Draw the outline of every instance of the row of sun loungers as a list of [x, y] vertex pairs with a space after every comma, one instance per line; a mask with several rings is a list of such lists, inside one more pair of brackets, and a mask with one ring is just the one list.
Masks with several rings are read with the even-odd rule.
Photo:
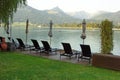
[[91, 56], [92, 58], [91, 50], [89, 45], [85, 45], [81, 44], [80, 45], [82, 51], [81, 52], [75, 51], [73, 51], [70, 44], [68, 43], [62, 43], [64, 49], [64, 53], [60, 54], [60, 58], [62, 56], [66, 56], [72, 58], [70, 57], [74, 55], [77, 56], [78, 54], [78, 62], [80, 58], [81, 59], [85, 59], [89, 60], [89, 64], [91, 61]]
[[[78, 62], [79, 60], [80, 59], [85, 59], [89, 61], [90, 64], [91, 60], [91, 56], [92, 58], [91, 50], [89, 45], [86, 45], [80, 44], [81, 50], [81, 52], [77, 51], [73, 51], [71, 47], [70, 43], [62, 43], [62, 44], [64, 51], [64, 52], [60, 54], [60, 58], [61, 60], [61, 56], [65, 56], [70, 58], [71, 60], [71, 57], [75, 55], [76, 56], [78, 56]], [[51, 47], [47, 41], [41, 41], [43, 45], [43, 47], [40, 47], [40, 46], [37, 40], [33, 39], [31, 39], [31, 40], [33, 44], [32, 46], [30, 45], [25, 45], [23, 41], [21, 40], [23, 39], [17, 38], [16, 38], [19, 44], [19, 47], [18, 48], [22, 50], [29, 49], [31, 52], [33, 50], [40, 53], [44, 53], [43, 52], [48, 54], [52, 53], [56, 53], [58, 49], [56, 48], [51, 48]], [[13, 38], [12, 40], [13, 44], [14, 42], [16, 46], [17, 46]], [[9, 37], [8, 39], [10, 39]]]
[[[22, 50], [28, 50], [32, 51], [33, 50], [37, 52], [39, 51], [40, 53], [43, 52], [50, 54], [48, 53], [52, 52], [56, 52], [57, 50], [57, 48], [53, 48], [55, 49], [51, 48], [51, 47], [47, 41], [41, 41], [43, 45], [43, 47], [40, 47], [40, 46], [37, 40], [33, 39], [31, 39], [31, 40], [33, 44], [34, 45], [28, 45], [24, 44], [23, 40], [19, 38], [16, 38], [19, 44], [18, 48]], [[16, 44], [14, 40], [12, 38], [12, 42]]]

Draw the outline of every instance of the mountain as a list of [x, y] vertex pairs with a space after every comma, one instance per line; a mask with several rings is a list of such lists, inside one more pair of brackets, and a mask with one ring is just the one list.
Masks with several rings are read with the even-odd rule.
[[93, 17], [96, 16], [103, 14], [109, 13], [111, 12], [103, 11], [99, 11], [95, 13], [94, 13]]
[[116, 12], [112, 12], [100, 11], [93, 15], [90, 14], [84, 11], [75, 12], [69, 13], [67, 13], [63, 11], [58, 7], [52, 8], [54, 9], [44, 10], [38, 10], [33, 8], [29, 6], [23, 6], [19, 7], [17, 11], [14, 15], [13, 21], [16, 22], [25, 22], [27, 18], [28, 19], [30, 19], [28, 20], [32, 23], [43, 24], [48, 24], [52, 19], [53, 23], [70, 23], [75, 22], [79, 23], [83, 20], [81, 19], [87, 19], [87, 22], [101, 22], [103, 20], [108, 19], [112, 21], [113, 21], [114, 24], [120, 24], [120, 11]]
[[17, 11], [14, 15], [13, 21], [16, 22], [25, 22], [27, 18], [28, 20], [29, 18], [30, 22], [35, 23], [44, 24], [49, 23], [50, 19], [51, 20], [55, 23], [64, 23], [73, 22], [77, 22], [81, 20], [74, 18], [70, 16], [64, 12], [58, 7], [52, 8], [54, 9], [46, 10], [38, 10], [33, 8], [29, 6], [22, 6], [20, 7], [19, 7]]
[[103, 20], [108, 19], [114, 22], [114, 24], [116, 24], [120, 23], [120, 11], [116, 11], [118, 12], [105, 12], [98, 15], [96, 15], [90, 19], [99, 20]]
[[87, 12], [83, 11], [80, 11], [78, 12], [66, 13], [75, 18], [82, 19], [87, 19], [87, 22], [101, 22], [103, 20], [108, 19], [112, 21], [113, 21], [114, 24], [120, 24], [120, 11], [114, 12], [100, 11], [96, 12], [98, 13], [91, 14]]
[[84, 11], [81, 11], [77, 12], [72, 12], [66, 13], [69, 15], [75, 18], [82, 19], [90, 19], [92, 15], [89, 13]]

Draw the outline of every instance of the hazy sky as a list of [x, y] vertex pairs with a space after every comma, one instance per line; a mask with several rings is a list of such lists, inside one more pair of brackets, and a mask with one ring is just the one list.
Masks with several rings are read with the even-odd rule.
[[81, 11], [83, 10], [87, 12], [93, 13], [99, 11], [106, 11], [115, 12], [120, 10], [120, 0], [27, 0], [28, 5], [37, 9], [41, 10], [48, 9], [52, 9], [52, 8], [57, 6], [64, 11], [67, 12]]

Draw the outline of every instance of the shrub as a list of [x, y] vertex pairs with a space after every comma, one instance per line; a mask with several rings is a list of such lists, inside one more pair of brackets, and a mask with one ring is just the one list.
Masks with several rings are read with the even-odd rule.
[[112, 29], [113, 25], [112, 21], [110, 21], [106, 19], [107, 20], [102, 21], [101, 24], [101, 31], [100, 29], [101, 35], [101, 53], [107, 54], [111, 53], [111, 52], [113, 49], [113, 33]]

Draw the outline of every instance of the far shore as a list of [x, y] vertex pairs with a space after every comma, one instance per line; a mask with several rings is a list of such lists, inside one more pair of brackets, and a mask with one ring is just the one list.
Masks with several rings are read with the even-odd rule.
[[[83, 28], [81, 27], [65, 27], [57, 26], [53, 26], [53, 28], [62, 29], [77, 30], [81, 30]], [[30, 22], [29, 26], [32, 27], [45, 28], [49, 28], [49, 26], [45, 27], [47, 26], [44, 26], [36, 24], [31, 24]], [[25, 27], [26, 26], [25, 23], [19, 23], [15, 22], [15, 23], [11, 25], [14, 27], [18, 26]], [[100, 30], [100, 28], [93, 28], [89, 27], [88, 29], [88, 27], [85, 29], [89, 30], [93, 30], [92, 31], [96, 30]], [[114, 31], [120, 31], [120, 28], [113, 28]]]
[[[79, 27], [54, 27], [53, 28], [59, 29], [63, 29], [76, 30], [81, 30], [83, 28]], [[90, 30], [95, 31], [96, 30], [100, 30], [100, 28], [86, 28], [86, 30]], [[113, 28], [114, 31], [120, 31], [120, 27], [119, 29], [117, 28]], [[43, 28], [50, 28], [48, 27], [40, 27]]]

